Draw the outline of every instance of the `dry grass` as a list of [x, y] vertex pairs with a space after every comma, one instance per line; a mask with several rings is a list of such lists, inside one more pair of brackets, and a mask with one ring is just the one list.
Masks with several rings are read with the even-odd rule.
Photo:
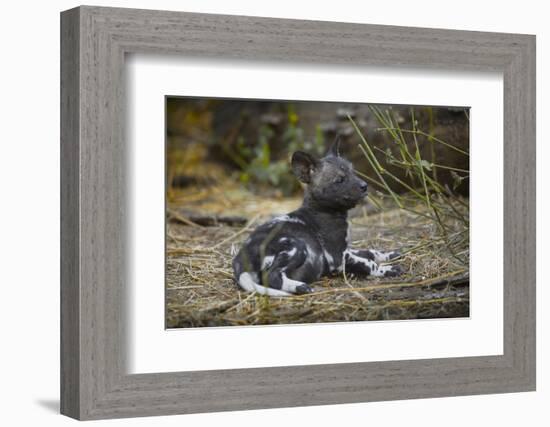
[[[281, 298], [270, 298], [240, 291], [233, 279], [231, 264], [233, 255], [254, 227], [274, 214], [285, 213], [298, 206], [300, 199], [277, 199], [252, 195], [235, 186], [225, 185], [223, 189], [216, 187], [187, 190], [183, 193], [173, 195], [169, 208], [167, 232], [166, 275], [166, 321], [169, 328], [185, 327], [278, 324], [454, 317], [467, 317], [469, 313], [469, 283], [468, 274], [469, 244], [467, 232], [458, 231], [447, 238], [454, 240], [453, 248], [460, 248], [459, 257], [449, 252], [447, 243], [442, 240], [433, 221], [400, 209], [376, 211], [361, 206], [352, 212], [352, 239], [354, 247], [385, 249], [401, 248], [405, 255], [398, 261], [407, 271], [402, 277], [390, 279], [349, 277], [344, 274], [325, 278], [313, 284], [316, 292], [310, 295]], [[214, 215], [242, 215], [249, 220], [245, 226], [233, 227], [222, 224], [212, 227], [203, 227], [186, 221], [188, 212], [199, 212]]]

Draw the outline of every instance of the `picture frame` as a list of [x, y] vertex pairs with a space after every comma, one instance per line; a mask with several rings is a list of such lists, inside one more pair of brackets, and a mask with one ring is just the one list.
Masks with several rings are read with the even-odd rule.
[[[536, 390], [535, 297], [535, 36], [525, 35], [264, 18], [82, 6], [61, 13], [61, 413], [80, 420], [208, 412], [527, 391]], [[367, 65], [503, 72], [504, 89], [504, 258], [503, 355], [489, 356], [201, 371], [166, 373], [128, 374], [126, 370], [126, 303], [128, 227], [126, 221], [127, 158], [125, 154], [124, 65], [126, 53], [170, 54], [187, 56], [269, 60], [350, 66]]]

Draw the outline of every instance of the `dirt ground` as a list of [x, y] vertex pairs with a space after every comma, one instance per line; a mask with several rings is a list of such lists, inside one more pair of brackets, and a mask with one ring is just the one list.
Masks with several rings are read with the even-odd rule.
[[243, 325], [311, 323], [328, 322], [461, 317], [469, 317], [468, 235], [460, 232], [447, 238], [466, 242], [462, 253], [450, 253], [431, 221], [397, 209], [378, 210], [368, 203], [353, 210], [351, 216], [353, 248], [399, 249], [405, 254], [398, 262], [405, 268], [405, 274], [398, 278], [354, 278], [344, 274], [325, 278], [313, 284], [315, 290], [313, 294], [283, 298], [273, 298], [242, 292], [234, 282], [231, 267], [231, 261], [239, 246], [256, 226], [276, 215], [286, 213], [300, 205], [300, 198], [279, 198], [274, 194], [254, 195], [238, 186], [221, 188], [213, 186], [207, 188], [195, 187], [169, 194], [168, 200], [166, 250], [166, 328], [174, 328]]

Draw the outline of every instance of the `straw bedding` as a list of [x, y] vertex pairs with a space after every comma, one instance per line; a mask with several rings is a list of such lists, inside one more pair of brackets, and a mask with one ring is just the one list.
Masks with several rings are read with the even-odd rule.
[[[276, 214], [285, 213], [297, 207], [300, 202], [300, 198], [278, 198], [273, 195], [256, 196], [237, 187], [194, 188], [170, 196], [167, 214], [166, 259], [166, 327], [173, 328], [359, 321], [459, 317], [469, 316], [469, 243], [467, 230], [458, 231], [443, 241], [432, 221], [400, 209], [388, 209], [376, 210], [369, 206], [357, 207], [351, 214], [353, 248], [401, 249], [404, 255], [397, 261], [405, 268], [405, 274], [397, 278], [355, 278], [343, 273], [333, 277], [326, 277], [312, 285], [315, 290], [313, 294], [283, 298], [271, 298], [242, 292], [234, 282], [231, 265], [233, 255], [255, 226]], [[453, 252], [448, 251], [452, 242]]]

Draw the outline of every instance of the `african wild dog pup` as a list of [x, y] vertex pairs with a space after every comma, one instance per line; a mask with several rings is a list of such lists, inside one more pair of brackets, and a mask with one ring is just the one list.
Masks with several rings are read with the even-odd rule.
[[291, 164], [293, 173], [299, 180], [307, 185], [302, 206], [289, 214], [277, 217], [255, 229], [233, 260], [233, 268], [236, 281], [243, 290], [273, 296], [285, 296], [313, 292], [309, 285], [324, 275], [340, 272], [345, 268], [346, 273], [358, 275], [396, 276], [402, 273], [398, 265], [378, 265], [399, 256], [397, 252], [351, 249], [349, 239], [348, 211], [363, 199], [367, 191], [367, 183], [355, 176], [351, 163], [339, 155], [339, 141], [338, 137], [325, 156], [319, 160], [304, 152], [298, 151], [293, 154]]

